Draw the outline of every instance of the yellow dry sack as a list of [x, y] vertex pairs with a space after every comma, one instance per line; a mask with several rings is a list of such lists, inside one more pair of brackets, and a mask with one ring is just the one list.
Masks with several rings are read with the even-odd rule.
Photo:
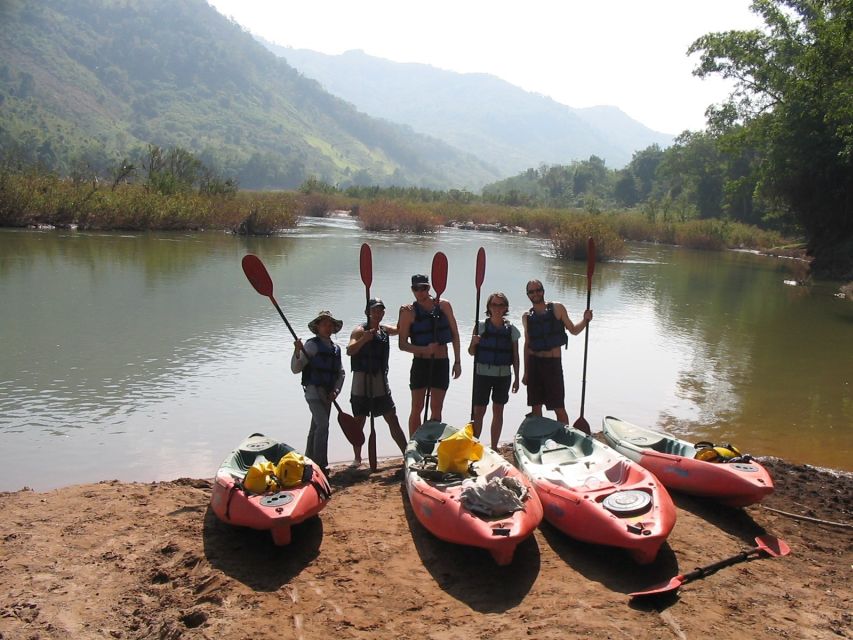
[[305, 463], [305, 457], [294, 451], [290, 451], [281, 458], [275, 470], [275, 474], [283, 487], [292, 487], [301, 483], [303, 478]]
[[244, 488], [253, 493], [259, 494], [278, 491], [278, 483], [276, 479], [276, 469], [272, 462], [263, 459], [254, 463], [248, 470], [244, 479], [243, 484]]
[[483, 452], [483, 445], [474, 439], [473, 426], [469, 423], [462, 429], [440, 441], [437, 451], [437, 470], [441, 472], [447, 472], [463, 474], [467, 474], [470, 462], [480, 460]]

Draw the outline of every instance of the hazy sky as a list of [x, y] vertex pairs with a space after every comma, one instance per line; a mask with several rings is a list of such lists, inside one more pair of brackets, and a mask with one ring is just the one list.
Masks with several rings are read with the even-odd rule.
[[728, 87], [719, 79], [700, 80], [691, 74], [697, 60], [686, 57], [687, 46], [704, 33], [758, 27], [761, 19], [749, 11], [749, 0], [513, 0], [296, 0], [209, 0], [210, 4], [226, 16], [232, 17], [249, 31], [281, 45], [335, 54], [354, 49], [397, 62], [417, 62], [452, 71], [490, 73], [531, 92], [541, 93], [570, 106], [616, 105], [632, 117], [656, 130], [672, 134], [703, 128], [705, 107], [726, 98]]

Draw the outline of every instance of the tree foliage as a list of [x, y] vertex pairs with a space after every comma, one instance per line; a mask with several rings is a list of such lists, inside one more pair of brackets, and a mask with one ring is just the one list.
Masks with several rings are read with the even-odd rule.
[[[752, 162], [756, 184], [760, 192], [787, 208], [807, 234], [810, 252], [815, 256], [815, 270], [840, 275], [853, 275], [853, 4], [848, 0], [755, 0], [751, 7], [765, 22], [765, 29], [707, 34], [694, 42], [688, 52], [701, 54], [695, 74], [701, 77], [716, 74], [737, 82], [727, 102], [709, 110], [710, 129], [731, 149], [754, 157], [741, 157], [746, 163]], [[737, 199], [737, 188], [727, 194]]]

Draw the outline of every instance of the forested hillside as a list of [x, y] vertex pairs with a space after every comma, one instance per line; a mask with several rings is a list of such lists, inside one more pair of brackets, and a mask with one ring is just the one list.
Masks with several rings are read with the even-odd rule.
[[361, 51], [349, 51], [341, 55], [328, 55], [308, 50], [287, 48], [261, 40], [269, 48], [307, 76], [317, 79], [327, 89], [370, 115], [410, 125], [417, 131], [434, 136], [460, 149], [468, 150], [508, 175], [542, 164], [564, 164], [596, 155], [612, 167], [619, 168], [627, 164], [635, 151], [653, 144], [667, 146], [673, 140], [671, 135], [653, 131], [612, 106], [577, 109], [556, 102], [550, 98], [528, 92], [494, 76], [483, 74], [461, 74], [421, 64], [402, 64], [370, 56]]
[[237, 177], [243, 187], [289, 188], [312, 176], [336, 184], [407, 184], [439, 188], [477, 188], [501, 175], [474, 157], [404, 127], [368, 117], [307, 79], [201, 0], [1, 0], [0, 5], [0, 154], [6, 163], [36, 164], [68, 174], [83, 169], [104, 173], [150, 145], [186, 148], [223, 175]]

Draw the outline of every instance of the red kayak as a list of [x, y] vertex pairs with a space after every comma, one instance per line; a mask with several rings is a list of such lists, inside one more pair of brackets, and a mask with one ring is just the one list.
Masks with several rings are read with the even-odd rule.
[[695, 458], [698, 450], [694, 445], [661, 432], [651, 430], [608, 416], [603, 419], [603, 434], [608, 443], [619, 452], [635, 461], [653, 473], [667, 488], [698, 496], [712, 498], [728, 506], [742, 507], [757, 503], [775, 490], [772, 479], [764, 467], [749, 456], [740, 456], [725, 462], [721, 461], [713, 462]]
[[545, 519], [570, 537], [589, 543], [607, 545], [624, 549], [640, 564], [651, 564], [674, 526], [676, 518], [675, 508], [667, 491], [651, 473], [611, 448], [575, 428], [542, 416], [528, 416], [521, 424], [514, 441], [514, 452], [519, 465], [532, 482], [543, 504]]
[[274, 543], [278, 545], [287, 545], [291, 540], [291, 526], [318, 514], [326, 505], [331, 494], [328, 481], [318, 466], [306, 457], [301, 482], [285, 489], [260, 493], [251, 492], [243, 486], [248, 470], [257, 462], [269, 461], [276, 464], [288, 453], [294, 451], [292, 447], [257, 433], [248, 437], [224, 460], [217, 473], [212, 491], [211, 506], [216, 515], [226, 523], [262, 530], [270, 530]]
[[[511, 564], [516, 546], [532, 534], [541, 521], [543, 513], [540, 501], [528, 480], [514, 467], [493, 450], [483, 445], [482, 458], [472, 463], [467, 474], [441, 474], [429, 462], [437, 459], [438, 444], [445, 438], [456, 433], [460, 429], [442, 423], [429, 421], [425, 423], [416, 431], [405, 452], [405, 483], [409, 499], [417, 519], [433, 535], [448, 542], [487, 549], [499, 566]], [[503, 501], [494, 498], [511, 490], [521, 489]]]

